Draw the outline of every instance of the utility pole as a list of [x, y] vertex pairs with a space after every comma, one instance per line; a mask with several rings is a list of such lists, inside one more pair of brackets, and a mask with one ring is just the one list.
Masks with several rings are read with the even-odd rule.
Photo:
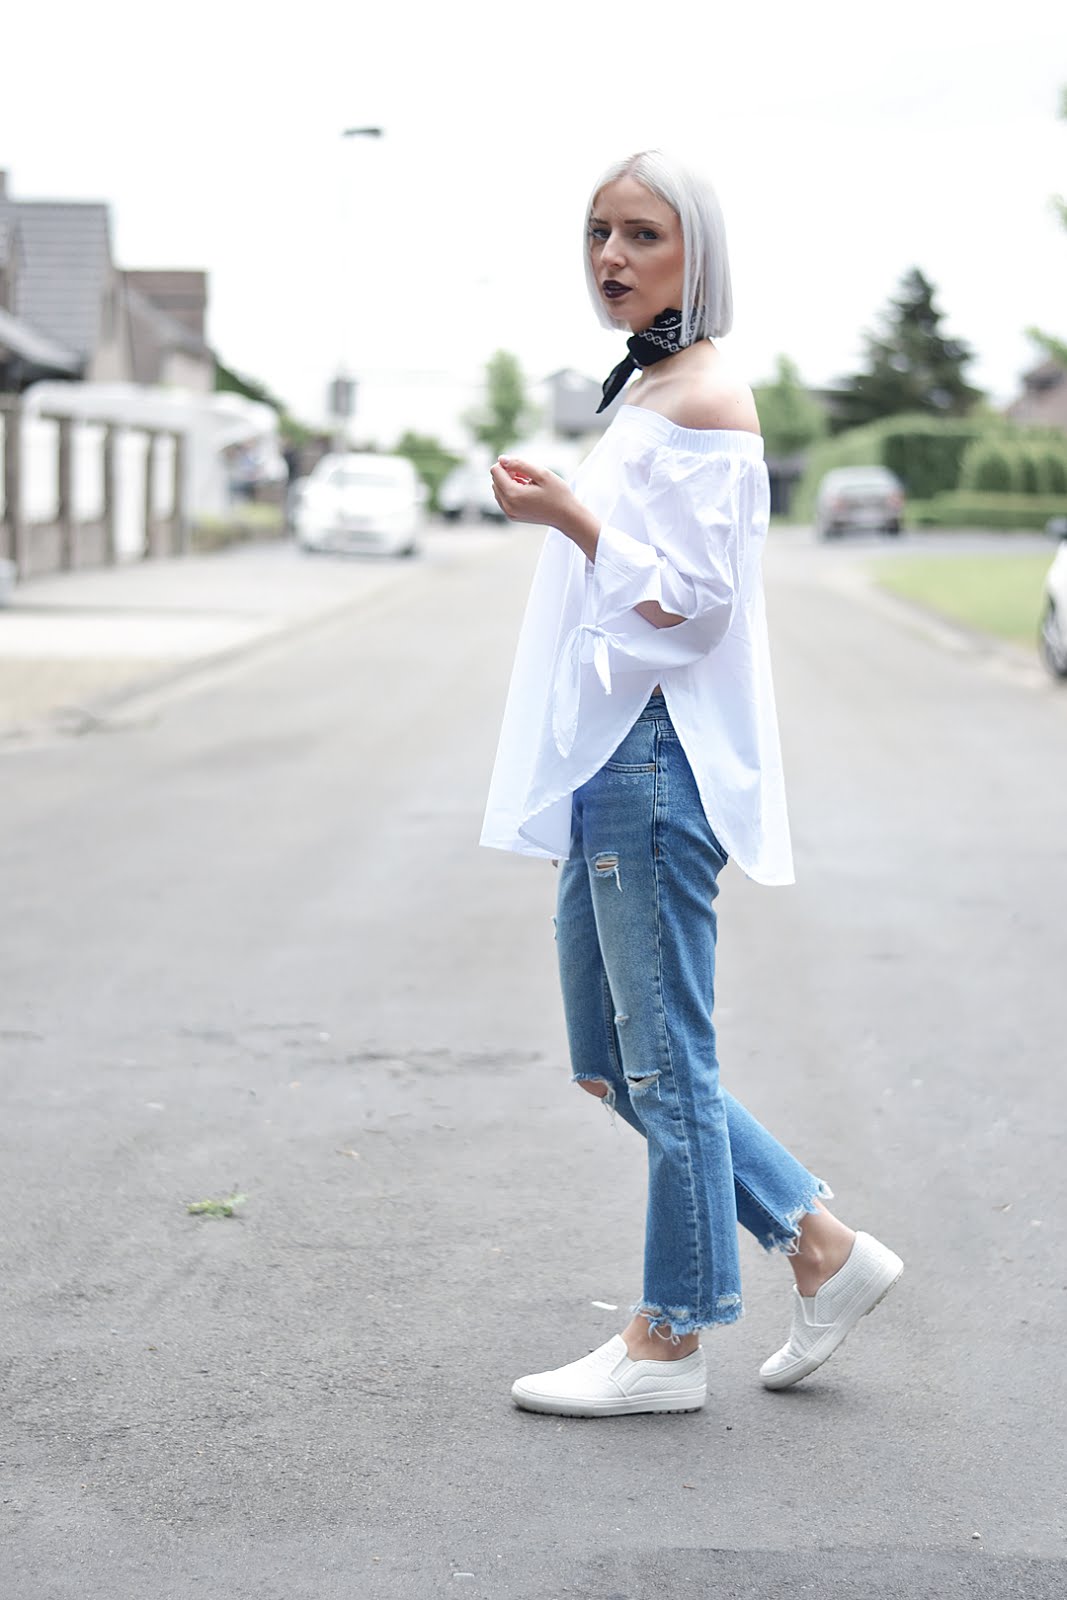
[[[347, 300], [349, 253], [351, 245], [351, 209], [349, 203], [349, 184], [343, 181], [340, 211], [342, 233], [341, 252], [342, 287], [341, 291], [338, 370], [329, 387], [329, 412], [333, 425], [334, 449], [342, 453], [350, 444], [348, 429], [356, 408], [356, 382], [349, 368], [349, 322]], [[379, 126], [358, 126], [342, 130], [341, 139], [348, 140], [361, 138], [380, 139], [385, 131]]]

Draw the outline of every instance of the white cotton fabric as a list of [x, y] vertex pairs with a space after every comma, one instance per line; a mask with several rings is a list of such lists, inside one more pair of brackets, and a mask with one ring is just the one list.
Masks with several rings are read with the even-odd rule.
[[[602, 521], [594, 563], [557, 529], [548, 529], [519, 637], [481, 837], [482, 845], [540, 857], [566, 858], [569, 852], [571, 795], [611, 757], [658, 683], [695, 778], [708, 821], [724, 849], [753, 880], [770, 886], [792, 883], [793, 869], [767, 633], [761, 563], [769, 516], [769, 491], [761, 437], [744, 431], [685, 429], [649, 409], [624, 404], [571, 481], [574, 495]], [[672, 627], [655, 628], [632, 608], [648, 600], [687, 620]]]

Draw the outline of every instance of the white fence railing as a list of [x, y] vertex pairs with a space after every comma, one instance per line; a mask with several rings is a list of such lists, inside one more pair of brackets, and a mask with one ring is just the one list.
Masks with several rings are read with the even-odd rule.
[[188, 546], [183, 437], [177, 432], [45, 414], [27, 414], [17, 401], [0, 401], [0, 509], [0, 558], [13, 562], [19, 579], [54, 570], [135, 560], [148, 556], [182, 553]]
[[233, 499], [233, 457], [252, 449], [268, 484], [283, 483], [287, 473], [278, 448], [276, 412], [270, 407], [230, 393], [199, 394], [134, 385], [42, 382], [18, 397], [0, 396], [0, 557], [14, 564], [20, 578], [48, 571], [187, 552], [192, 519], [225, 515]]

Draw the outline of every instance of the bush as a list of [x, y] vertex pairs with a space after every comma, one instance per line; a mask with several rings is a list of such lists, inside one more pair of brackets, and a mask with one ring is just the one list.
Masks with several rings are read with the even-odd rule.
[[[825, 473], [838, 466], [883, 465], [899, 476], [909, 500], [929, 502], [959, 488], [1004, 494], [1021, 493], [1024, 475], [1036, 494], [1059, 494], [1067, 466], [1067, 441], [1056, 429], [1024, 429], [999, 416], [985, 414], [964, 419], [936, 418], [917, 414], [888, 418], [839, 434], [812, 447], [792, 504], [791, 517], [798, 521], [811, 521], [818, 484]], [[982, 484], [966, 481], [964, 474], [969, 462], [972, 475], [987, 452], [999, 460], [982, 468]], [[1034, 459], [1024, 468], [1023, 457]]]
[[1038, 481], [1038, 493], [1046, 495], [1067, 495], [1067, 445], [1060, 449], [1051, 444], [1035, 449]]
[[1032, 447], [1022, 444], [1016, 449], [1017, 475], [1017, 487], [1020, 492], [1027, 495], [1035, 495], [1040, 492], [1038, 452]]
[[961, 465], [967, 448], [991, 432], [988, 420], [942, 419], [915, 416], [888, 419], [884, 424], [882, 463], [900, 479], [908, 495], [923, 499], [956, 488], [960, 481]]
[[837, 435], [815, 446], [809, 453], [804, 474], [794, 498], [791, 514], [799, 522], [812, 518], [817, 487], [825, 472], [840, 466], [885, 465], [899, 477], [910, 497], [926, 499], [957, 486], [962, 458], [969, 444], [993, 432], [1005, 433], [1008, 427], [997, 419], [942, 419], [917, 414], [883, 419]]
[[914, 501], [905, 506], [908, 525], [915, 526], [1043, 531], [1048, 520], [1055, 516], [1067, 516], [1067, 496], [1046, 496], [962, 490], [945, 492], [927, 501]]
[[190, 545], [194, 552], [209, 552], [237, 542], [280, 537], [285, 533], [284, 509], [278, 506], [249, 502], [235, 505], [224, 516], [203, 516], [193, 522]]
[[962, 458], [958, 483], [961, 490], [971, 491], [1009, 493], [1018, 488], [1017, 453], [998, 440], [979, 438], [968, 445]]

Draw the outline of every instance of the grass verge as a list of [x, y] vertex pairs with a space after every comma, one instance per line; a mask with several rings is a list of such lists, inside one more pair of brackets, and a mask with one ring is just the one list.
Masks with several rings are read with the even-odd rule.
[[880, 587], [974, 629], [1020, 644], [1032, 644], [1036, 635], [1043, 602], [1043, 585], [1051, 560], [1043, 553], [1009, 554], [907, 557], [875, 563], [872, 571]]

